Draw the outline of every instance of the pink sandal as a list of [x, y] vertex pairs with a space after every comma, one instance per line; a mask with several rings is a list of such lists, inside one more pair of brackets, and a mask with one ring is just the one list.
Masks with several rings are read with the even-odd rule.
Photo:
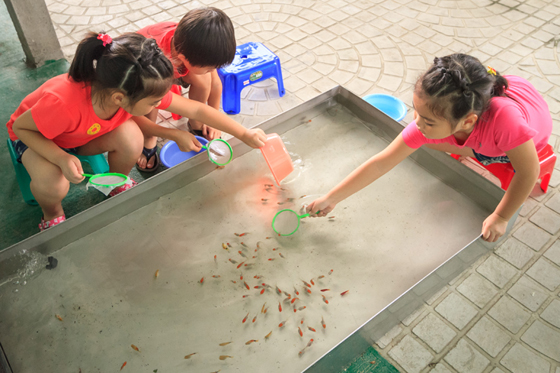
[[134, 181], [134, 180], [130, 178], [130, 179], [132, 183], [130, 184], [128, 183], [118, 187], [114, 189], [110, 192], [108, 196], [111, 197], [115, 196], [137, 185], [138, 183]]
[[41, 232], [51, 227], [59, 224], [65, 221], [65, 214], [61, 216], [57, 217], [48, 221], [45, 221], [43, 216], [41, 219], [41, 223], [39, 224], [39, 228]]

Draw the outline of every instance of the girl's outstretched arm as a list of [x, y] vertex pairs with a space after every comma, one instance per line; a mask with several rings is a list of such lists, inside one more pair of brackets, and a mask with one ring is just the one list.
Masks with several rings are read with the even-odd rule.
[[254, 148], [258, 148], [264, 146], [266, 139], [265, 133], [260, 129], [247, 129], [226, 115], [211, 107], [196, 101], [185, 98], [179, 95], [174, 94], [171, 103], [166, 110], [185, 117], [202, 122], [218, 130], [228, 133], [241, 140], [248, 145]]
[[[312, 202], [307, 208], [307, 212], [312, 213], [311, 216], [325, 216], [334, 209], [335, 205], [355, 193], [367, 186], [389, 171], [416, 150], [406, 145], [400, 133], [385, 149], [372, 157], [356, 169], [347, 177], [324, 196]], [[321, 213], [315, 215], [318, 210]]]
[[504, 196], [492, 214], [483, 222], [482, 233], [483, 237], [486, 241], [493, 242], [497, 241], [501, 236], [505, 234], [508, 222], [517, 210], [525, 201], [534, 187], [539, 175], [540, 166], [535, 146], [532, 139], [505, 153], [510, 159], [512, 165], [515, 170], [515, 174]]

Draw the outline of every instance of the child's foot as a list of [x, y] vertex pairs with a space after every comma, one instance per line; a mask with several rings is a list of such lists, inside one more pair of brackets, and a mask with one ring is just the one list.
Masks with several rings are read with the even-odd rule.
[[215, 129], [211, 127], [204, 124], [201, 125], [198, 129], [191, 125], [191, 123], [189, 120], [188, 125], [188, 129], [193, 135], [203, 137], [210, 141], [214, 139], [221, 138], [221, 131]]
[[61, 216], [57, 217], [48, 221], [45, 221], [43, 216], [41, 219], [41, 223], [39, 224], [39, 228], [41, 232], [51, 227], [59, 224], [65, 221], [65, 214]]
[[136, 164], [136, 168], [140, 171], [150, 173], [154, 172], [157, 170], [160, 163], [159, 156], [157, 152], [157, 145], [153, 148], [149, 149], [144, 147], [141, 155]]
[[111, 191], [108, 195], [110, 197], [116, 196], [117, 195], [137, 185], [137, 182], [130, 178], [131, 183], [127, 183], [121, 186], [117, 187]]

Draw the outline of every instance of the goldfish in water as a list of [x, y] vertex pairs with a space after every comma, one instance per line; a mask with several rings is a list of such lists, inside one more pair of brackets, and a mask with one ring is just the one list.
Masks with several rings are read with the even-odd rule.
[[126, 360], [122, 365], [120, 369], [122, 372], [122, 370], [127, 364]]
[[138, 347], [133, 344], [131, 344], [131, 347], [136, 351], [140, 352]]
[[246, 262], [242, 262], [237, 266], [237, 270], [238, 269]]
[[234, 280], [230, 280], [231, 282], [235, 284], [236, 283], [238, 282]]
[[321, 289], [320, 291], [322, 292], [329, 291], [331, 290], [329, 289]]
[[285, 291], [282, 292], [289, 298], [287, 299], [291, 299], [291, 294], [290, 294]]
[[307, 197], [305, 196], [307, 195], [304, 195], [300, 196], [300, 199]]
[[244, 281], [244, 284], [247, 289], [250, 290], [250, 288], [248, 284]]
[[261, 201], [265, 202], [269, 200], [268, 199], [262, 198], [261, 197]]
[[217, 264], [217, 255], [214, 255], [214, 260]]
[[317, 278], [320, 279], [321, 279], [325, 277], [324, 275], [321, 275]]
[[255, 342], [258, 342], [258, 340], [257, 340], [252, 339], [248, 341], [244, 344], [248, 345]]
[[307, 287], [311, 288], [311, 285], [305, 281], [302, 280], [302, 281]]
[[240, 280], [243, 280], [243, 275], [240, 275]]
[[287, 321], [286, 319], [285, 321], [283, 321], [279, 324], [279, 328], [283, 327]]
[[225, 346], [233, 342], [231, 342], [230, 340], [230, 342], [226, 342], [218, 344], [221, 346]]
[[326, 325], [324, 321], [323, 316], [321, 322], [323, 328], [326, 329]]
[[248, 247], [244, 242], [240, 242], [240, 243], [243, 247], [248, 248]]
[[343, 296], [349, 292], [349, 290], [347, 290], [343, 292], [339, 295]]
[[334, 219], [335, 217], [336, 216], [332, 216], [328, 217], [328, 219]]
[[197, 354], [196, 352], [194, 353], [192, 353], [185, 356], [184, 359], [189, 359], [196, 354]]
[[218, 275], [214, 275], [211, 277], [215, 278], [219, 278], [222, 276]]
[[233, 264], [237, 264], [237, 261], [234, 260], [230, 258], [228, 260]]
[[243, 295], [243, 298], [249, 297], [250, 295], [251, 294], [247, 295]]
[[252, 321], [252, 323], [256, 323], [255, 322], [257, 318], [257, 315], [256, 314]]
[[303, 307], [299, 307], [298, 310], [301, 311], [307, 307], [305, 306], [301, 306]]
[[279, 253], [279, 255], [280, 257], [285, 259], [285, 258], [282, 253]]
[[224, 250], [228, 250], [228, 247], [226, 243], [222, 243], [222, 247]]
[[261, 313], [264, 313], [265, 305], [266, 307], [266, 302], [265, 302], [262, 307], [261, 309]]
[[260, 293], [261, 295], [265, 292], [265, 288], [263, 288]]
[[323, 300], [327, 305], [329, 303], [325, 296], [321, 294], [323, 298]]
[[311, 338], [306, 347], [307, 348], [309, 347], [313, 344], [314, 340], [312, 339]]
[[294, 291], [296, 295], [299, 295], [299, 293], [295, 287], [294, 286]]
[[246, 232], [239, 234], [239, 237], [242, 237], [248, 234], [248, 232]]
[[270, 258], [267, 260], [272, 261], [276, 260], [274, 259], [276, 258]]
[[56, 314], [55, 313], [55, 317], [60, 321], [63, 321], [63, 319], [60, 315]]
[[247, 313], [247, 314], [242, 321], [242, 323], [245, 323], [249, 315], [249, 313]]
[[265, 339], [268, 339], [272, 333], [272, 331], [270, 331], [265, 337]]
[[311, 290], [310, 290], [307, 288], [304, 289], [308, 292], [307, 293], [311, 294], [312, 293]]
[[315, 284], [312, 278], [310, 281], [310, 282], [314, 287]]
[[231, 248], [232, 246], [228, 241], [227, 246]]
[[309, 326], [308, 325], [308, 329], [313, 332], [315, 332], [317, 331], [313, 328]]
[[279, 311], [279, 312], [283, 312], [282, 311], [281, 303], [279, 301], [279, 307], [278, 305]]
[[272, 239], [272, 237], [266, 237], [266, 239]]
[[282, 293], [282, 290], [277, 286], [276, 285], [276, 290], [279, 295], [283, 294]]
[[158, 278], [159, 274], [159, 270], [160, 269], [156, 270], [154, 277], [157, 278]]
[[272, 187], [275, 185], [271, 184], [264, 184], [265, 187]]
[[275, 251], [279, 249], [278, 248], [274, 248], [271, 250]]
[[328, 274], [329, 275], [331, 275], [332, 274], [334, 270], [332, 269], [331, 269]]
[[247, 257], [240, 249], [238, 252], [242, 257], [247, 258]]
[[302, 336], [303, 338], [303, 333], [300, 327], [298, 327], [298, 332], [301, 338]]
[[233, 356], [226, 355], [222, 355], [218, 358], [221, 360], [226, 360], [228, 358], [233, 358]]
[[202, 277], [199, 282], [201, 283], [199, 284], [203, 284], [204, 280], [204, 277]]
[[291, 304], [293, 304], [296, 300], [300, 299], [296, 297], [291, 300]]
[[300, 324], [303, 324], [304, 320], [304, 318], [302, 318], [300, 322]]

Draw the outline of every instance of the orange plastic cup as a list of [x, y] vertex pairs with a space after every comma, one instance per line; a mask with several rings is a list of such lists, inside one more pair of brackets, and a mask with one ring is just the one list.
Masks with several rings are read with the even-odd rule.
[[268, 165], [277, 184], [280, 185], [280, 182], [291, 173], [294, 169], [290, 156], [283, 142], [277, 133], [267, 134], [267, 141], [264, 147], [260, 148], [267, 164]]

